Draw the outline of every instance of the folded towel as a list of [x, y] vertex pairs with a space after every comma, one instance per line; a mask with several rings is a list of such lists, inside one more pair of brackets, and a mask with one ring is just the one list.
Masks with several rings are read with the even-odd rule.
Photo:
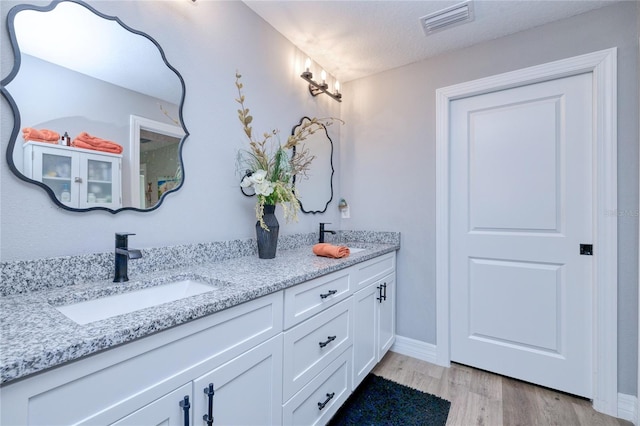
[[71, 145], [75, 147], [89, 149], [118, 154], [122, 153], [123, 147], [117, 143], [96, 137], [91, 135], [86, 132], [82, 132], [72, 141]]
[[344, 246], [338, 246], [327, 243], [318, 243], [313, 246], [313, 253], [319, 256], [337, 258], [347, 257], [350, 255], [350, 251], [348, 247]]
[[26, 127], [22, 129], [24, 141], [33, 141], [49, 143], [57, 144], [60, 138], [59, 133], [48, 129], [40, 129], [40, 130], [29, 127]]
[[124, 149], [120, 146], [115, 147], [105, 146], [97, 146], [75, 139], [74, 140], [71, 145], [71, 146], [79, 148], [94, 150], [111, 153], [117, 154], [121, 154]]

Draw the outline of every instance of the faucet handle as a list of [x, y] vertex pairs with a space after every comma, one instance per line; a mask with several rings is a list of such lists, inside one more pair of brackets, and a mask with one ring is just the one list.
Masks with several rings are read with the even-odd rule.
[[128, 236], [131, 235], [136, 235], [135, 233], [125, 232], [117, 232], [116, 231], [115, 236], [116, 247], [122, 248], [126, 248], [128, 244]]
[[135, 233], [125, 232], [117, 232], [115, 233], [116, 237], [126, 237], [130, 235], [136, 235]]

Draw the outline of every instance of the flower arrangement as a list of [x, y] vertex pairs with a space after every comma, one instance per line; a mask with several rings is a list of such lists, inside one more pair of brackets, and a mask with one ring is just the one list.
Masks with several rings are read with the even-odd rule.
[[[282, 204], [285, 218], [288, 222], [292, 220], [297, 221], [297, 213], [300, 207], [293, 181], [293, 176], [306, 177], [306, 173], [314, 158], [307, 147], [303, 145], [304, 140], [315, 132], [341, 120], [334, 118], [312, 118], [301, 125], [293, 135], [288, 136], [286, 144], [280, 145], [277, 129], [264, 133], [261, 139], [254, 138], [251, 124], [253, 119], [245, 105], [245, 97], [242, 91], [241, 75], [236, 73], [236, 85], [238, 92], [237, 102], [239, 103], [238, 116], [245, 134], [249, 141], [250, 149], [238, 151], [238, 170], [242, 170], [243, 176], [240, 187], [247, 188], [253, 188], [257, 196], [256, 215], [262, 229], [269, 230], [263, 219], [265, 205]], [[288, 150], [293, 150], [292, 156], [288, 155]]]

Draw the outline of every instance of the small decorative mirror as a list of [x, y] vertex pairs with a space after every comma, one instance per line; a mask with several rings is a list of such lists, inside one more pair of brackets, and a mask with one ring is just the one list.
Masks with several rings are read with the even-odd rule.
[[169, 64], [160, 45], [148, 35], [127, 26], [119, 18], [105, 15], [79, 0], [55, 0], [49, 6], [17, 5], [9, 11], [7, 25], [15, 57], [13, 70], [1, 83], [0, 91], [9, 103], [14, 113], [14, 126], [5, 157], [12, 172], [21, 179], [42, 187], [59, 207], [74, 211], [106, 210], [114, 214], [123, 210], [151, 211], [159, 207], [168, 193], [178, 190], [183, 184], [184, 174], [181, 151], [188, 133], [182, 121], [182, 109], [185, 93], [184, 81], [176, 69]]
[[[332, 161], [333, 151], [333, 143], [327, 132], [326, 126], [322, 124], [323, 129], [317, 131], [305, 139], [305, 146], [314, 157], [305, 179], [298, 176], [294, 177], [294, 183], [297, 191], [302, 212], [307, 213], [322, 213], [326, 212], [327, 208], [333, 197], [333, 190], [332, 181], [334, 170]], [[292, 134], [295, 134], [298, 128], [303, 125], [306, 121], [310, 121], [310, 117], [303, 117], [297, 125], [293, 127]]]

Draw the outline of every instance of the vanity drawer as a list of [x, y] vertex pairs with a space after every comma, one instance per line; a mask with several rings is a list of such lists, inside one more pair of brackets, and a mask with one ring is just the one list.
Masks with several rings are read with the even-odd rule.
[[[348, 398], [351, 392], [351, 367], [351, 348], [347, 348], [342, 354], [317, 375], [314, 379], [283, 406], [283, 425], [325, 425]], [[319, 404], [325, 404], [320, 408]]]
[[285, 296], [284, 328], [287, 329], [291, 327], [348, 297], [352, 293], [351, 278], [352, 267], [344, 270], [332, 273], [292, 287], [285, 290]]
[[328, 366], [346, 348], [352, 345], [352, 331], [353, 317], [352, 298], [349, 298], [284, 333], [283, 401], [288, 400], [322, 370]]
[[389, 253], [356, 265], [357, 271], [354, 273], [356, 282], [354, 291], [357, 291], [366, 287], [370, 284], [380, 279], [395, 270], [395, 252]]

